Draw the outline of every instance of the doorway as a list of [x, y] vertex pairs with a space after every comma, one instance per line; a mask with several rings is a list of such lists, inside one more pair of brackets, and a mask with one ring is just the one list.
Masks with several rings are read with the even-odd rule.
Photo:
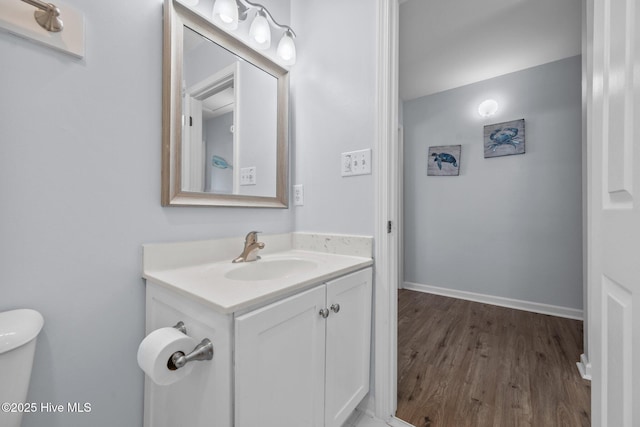
[[[554, 114], [554, 104], [535, 112], [524, 106], [526, 96], [511, 98], [517, 91], [502, 82], [501, 115], [489, 120], [479, 117], [476, 107], [492, 89], [486, 84], [468, 82], [461, 85], [467, 92], [460, 96], [456, 86], [425, 96], [436, 98], [431, 104], [425, 102], [418, 109], [402, 108], [403, 128], [406, 138], [423, 138], [423, 143], [417, 151], [408, 154], [406, 163], [415, 162], [414, 168], [426, 172], [428, 161], [426, 148], [430, 146], [463, 145], [459, 177], [425, 177], [403, 198], [410, 203], [419, 199], [421, 194], [430, 194], [429, 200], [423, 200], [426, 211], [415, 210], [417, 217], [407, 220], [412, 211], [405, 206], [404, 227], [412, 232], [400, 237], [411, 240], [404, 251], [405, 264], [414, 270], [406, 272], [407, 287], [423, 291], [574, 318], [582, 317], [582, 308], [576, 302], [582, 301], [582, 202], [582, 178], [580, 170], [582, 166], [580, 57], [573, 56], [545, 62], [562, 68], [570, 61], [576, 83], [572, 96], [576, 97], [571, 126], [574, 140], [571, 151], [560, 156], [573, 159], [572, 184], [566, 191], [575, 197], [567, 217], [574, 219], [569, 239], [562, 231], [546, 229], [541, 222], [534, 226], [526, 219], [529, 212], [534, 217], [558, 220], [558, 209], [543, 192], [554, 188], [553, 182], [539, 182], [550, 176], [541, 169], [526, 172], [527, 165], [542, 164], [536, 158], [551, 158], [540, 143], [541, 128], [544, 116]], [[522, 157], [509, 156], [499, 159], [487, 159], [482, 156], [482, 128], [490, 124], [518, 119], [523, 116], [528, 124], [530, 148]], [[552, 267], [545, 265], [546, 283], [541, 287], [539, 269], [545, 258], [558, 258], [550, 254], [563, 243], [551, 244], [551, 251], [543, 249], [554, 237], [571, 245], [572, 259]], [[403, 39], [403, 8], [411, 8], [413, 1], [400, 2], [400, 79], [412, 73], [402, 71]], [[474, 24], [471, 17], [464, 16], [459, 21], [466, 21], [465, 35], [470, 27], [476, 32], [488, 18], [488, 10], [473, 14], [480, 24]], [[423, 121], [412, 127], [406, 122], [414, 115], [423, 117], [435, 117], [434, 121], [446, 121], [443, 129]], [[577, 0], [577, 29], [573, 35], [576, 49], [580, 53], [581, 2]], [[463, 97], [468, 105], [461, 109], [461, 101], [454, 115], [447, 116], [447, 109], [455, 96]], [[477, 187], [463, 198], [454, 198], [452, 194], [459, 194], [465, 178]], [[503, 8], [495, 11], [496, 17], [504, 17], [516, 12]], [[447, 23], [446, 11], [439, 10], [434, 14]], [[565, 283], [572, 281], [567, 289], [554, 288], [554, 283]], [[483, 277], [498, 276], [494, 283], [482, 283]], [[528, 187], [527, 180], [538, 181], [540, 188]], [[414, 11], [407, 13], [411, 19], [420, 20], [420, 16]], [[542, 63], [513, 72], [521, 72], [542, 66]], [[452, 6], [464, 11], [463, 2], [459, 1]], [[422, 135], [417, 135], [416, 127], [427, 129]], [[521, 181], [513, 188], [509, 178]], [[544, 90], [532, 90], [534, 98]], [[438, 204], [450, 207], [436, 211]], [[496, 246], [487, 244], [487, 234]], [[477, 146], [470, 142], [471, 138], [479, 141]], [[510, 225], [504, 216], [516, 221]], [[463, 72], [455, 78], [464, 79]], [[531, 230], [531, 235], [519, 234]], [[466, 270], [460, 266], [475, 266]], [[504, 22], [497, 19], [489, 19], [493, 22]], [[571, 268], [559, 271], [570, 264]], [[471, 213], [465, 217], [461, 212]], [[539, 136], [531, 140], [534, 133]]]

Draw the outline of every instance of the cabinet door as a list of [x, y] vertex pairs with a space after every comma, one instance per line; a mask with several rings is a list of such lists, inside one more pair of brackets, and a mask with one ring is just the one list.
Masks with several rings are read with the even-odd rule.
[[324, 369], [326, 320], [320, 316], [319, 311], [325, 307], [325, 286], [320, 286], [303, 293], [283, 300], [239, 317], [235, 321], [236, 374], [235, 383], [235, 427], [322, 427], [324, 422]]
[[334, 307], [327, 320], [325, 414], [325, 427], [340, 427], [369, 391], [371, 318], [372, 269], [368, 268], [327, 283], [327, 307]]

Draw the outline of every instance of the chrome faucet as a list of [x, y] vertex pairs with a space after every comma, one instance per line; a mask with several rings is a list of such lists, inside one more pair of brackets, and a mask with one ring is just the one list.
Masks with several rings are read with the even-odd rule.
[[266, 245], [262, 242], [258, 242], [257, 234], [260, 232], [255, 231], [251, 231], [246, 235], [244, 247], [243, 252], [236, 258], [231, 262], [235, 263], [256, 261], [261, 258], [257, 254], [258, 250], [263, 249]]

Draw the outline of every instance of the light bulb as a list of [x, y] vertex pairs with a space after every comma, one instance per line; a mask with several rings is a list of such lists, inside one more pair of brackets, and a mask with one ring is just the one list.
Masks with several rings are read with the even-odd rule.
[[498, 108], [498, 104], [495, 100], [491, 99], [489, 99], [484, 101], [479, 105], [478, 109], [478, 113], [483, 117], [489, 117], [493, 115], [497, 112]]
[[234, 30], [238, 27], [238, 7], [235, 0], [215, 0], [213, 11], [213, 18], [214, 22], [218, 23], [223, 27], [227, 29]]
[[296, 60], [296, 52], [295, 43], [288, 29], [283, 35], [278, 45], [277, 50], [277, 54], [283, 61], [287, 65], [291, 65], [295, 64]]
[[249, 34], [251, 38], [255, 43], [259, 49], [263, 49], [264, 50], [269, 48], [271, 44], [271, 32], [269, 24], [263, 12], [259, 11], [256, 15], [251, 25]]

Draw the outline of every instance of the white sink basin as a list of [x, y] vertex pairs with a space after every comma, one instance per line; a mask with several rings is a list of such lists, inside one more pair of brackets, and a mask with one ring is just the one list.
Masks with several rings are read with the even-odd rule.
[[228, 280], [253, 281], [279, 279], [310, 271], [317, 268], [318, 264], [313, 261], [301, 259], [279, 259], [275, 260], [260, 260], [252, 262], [240, 264], [235, 268], [229, 271], [224, 275]]

